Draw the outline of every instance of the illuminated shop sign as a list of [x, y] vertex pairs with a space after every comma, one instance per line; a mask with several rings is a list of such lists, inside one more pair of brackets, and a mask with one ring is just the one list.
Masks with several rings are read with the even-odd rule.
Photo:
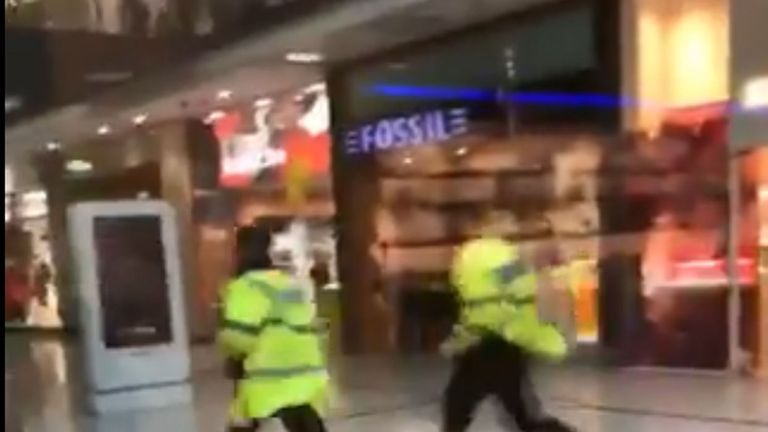
[[383, 119], [359, 127], [349, 131], [345, 135], [345, 151], [350, 154], [356, 154], [433, 144], [444, 142], [467, 132], [468, 128], [468, 110], [464, 108], [450, 108], [452, 109], [433, 110], [410, 115]]

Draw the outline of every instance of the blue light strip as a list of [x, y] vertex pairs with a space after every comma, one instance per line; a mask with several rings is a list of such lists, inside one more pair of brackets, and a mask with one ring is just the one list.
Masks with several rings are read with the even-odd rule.
[[499, 93], [487, 90], [466, 88], [452, 88], [425, 86], [417, 86], [390, 84], [374, 84], [369, 88], [369, 92], [380, 95], [392, 97], [415, 98], [444, 100], [496, 101]]
[[632, 101], [627, 100], [608, 95], [596, 94], [572, 94], [560, 93], [538, 92], [516, 92], [505, 95], [505, 100], [515, 104], [526, 105], [565, 106], [583, 107], [590, 106], [594, 107], [611, 108], [622, 107], [634, 105]]
[[445, 100], [483, 101], [490, 102], [504, 100], [517, 104], [536, 105], [577, 106], [590, 106], [611, 108], [635, 105], [635, 101], [610, 95], [594, 93], [531, 92], [518, 92], [502, 93], [495, 91], [467, 88], [455, 88], [431, 86], [422, 86], [391, 84], [374, 84], [368, 88], [370, 93], [382, 96], [393, 97]]
[[[592, 93], [534, 92], [515, 92], [501, 93], [496, 91], [468, 88], [456, 88], [436, 86], [425, 86], [401, 84], [384, 84], [380, 83], [372, 85], [366, 89], [371, 94], [388, 97], [438, 100], [451, 101], [494, 102], [503, 100], [520, 105], [529, 105], [571, 107], [620, 108], [637, 106], [647, 109], [656, 109], [663, 110], [677, 108], [653, 101], [642, 101], [608, 94]], [[735, 102], [730, 102], [728, 112], [746, 113], [761, 115], [768, 115], [768, 108], [748, 109]]]

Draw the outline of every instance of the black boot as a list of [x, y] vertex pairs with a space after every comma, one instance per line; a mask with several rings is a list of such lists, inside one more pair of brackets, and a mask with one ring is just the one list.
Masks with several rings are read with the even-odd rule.
[[525, 432], [576, 432], [576, 429], [558, 419], [554, 418], [545, 418], [538, 421], [534, 424], [526, 428], [525, 427]]
[[248, 424], [229, 425], [226, 432], [255, 432], [259, 430], [259, 421], [253, 420]]

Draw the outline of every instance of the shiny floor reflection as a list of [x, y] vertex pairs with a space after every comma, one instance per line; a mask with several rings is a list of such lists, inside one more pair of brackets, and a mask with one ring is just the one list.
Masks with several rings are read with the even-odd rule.
[[[536, 377], [548, 410], [576, 425], [583, 432], [644, 432], [673, 430], [683, 432], [709, 432], [720, 431], [747, 432], [768, 431], [768, 382], [744, 378], [635, 372], [579, 367], [543, 369]], [[56, 337], [34, 337], [18, 334], [7, 334], [5, 344], [6, 383], [5, 429], [12, 432], [205, 432], [222, 431], [232, 386], [222, 378], [220, 361], [212, 347], [194, 347], [193, 352], [195, 403], [190, 406], [95, 417], [86, 414], [79, 403], [82, 388], [76, 350]], [[438, 400], [448, 372], [446, 361], [436, 358], [410, 358], [390, 359], [372, 358], [343, 358], [335, 364], [333, 373], [337, 387], [330, 423], [330, 431], [403, 432], [437, 432]], [[494, 432], [504, 430], [492, 403], [487, 403], [480, 411], [473, 430]], [[282, 429], [271, 423], [264, 430], [277, 432]]]

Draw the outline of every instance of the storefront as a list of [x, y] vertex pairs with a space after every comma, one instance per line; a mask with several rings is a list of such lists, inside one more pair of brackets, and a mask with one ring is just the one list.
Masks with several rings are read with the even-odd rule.
[[[688, 211], [669, 211], [670, 205], [658, 206], [643, 257], [644, 311], [651, 331], [650, 346], [655, 353], [646, 364], [678, 367], [758, 371], [766, 356], [760, 343], [768, 313], [764, 305], [764, 291], [759, 278], [759, 218], [757, 192], [765, 162], [758, 156], [768, 139], [764, 113], [768, 91], [759, 84], [768, 69], [768, 58], [755, 52], [760, 36], [768, 36], [760, 17], [768, 13], [767, 3], [720, 0], [692, 1], [688, 0], [628, 2], [623, 11], [622, 41], [625, 48], [622, 77], [624, 94], [641, 103], [624, 111], [624, 128], [640, 131], [663, 145], [645, 145], [645, 153], [657, 161], [677, 159], [685, 176], [676, 181], [682, 194], [672, 205]], [[673, 188], [673, 178], [667, 178], [667, 189]]]
[[768, 58], [762, 52], [757, 41], [768, 37], [768, 30], [762, 17], [768, 15], [768, 4], [763, 2], [742, 2], [731, 0], [730, 5], [729, 81], [732, 98], [740, 109], [730, 115], [729, 142], [731, 157], [731, 180], [734, 185], [742, 184], [731, 201], [731, 213], [735, 215], [741, 213], [745, 215], [733, 228], [732, 240], [734, 255], [736, 250], [743, 249], [758, 257], [758, 282], [753, 304], [741, 304], [733, 301], [732, 309], [737, 312], [732, 320], [732, 332], [742, 321], [748, 332], [739, 344], [732, 344], [732, 351], [746, 356], [734, 356], [733, 366], [738, 367], [745, 363], [757, 376], [768, 377], [768, 287], [766, 283], [766, 259], [765, 255], [766, 235], [766, 184], [768, 180], [768, 81]]
[[329, 172], [330, 140], [328, 129], [328, 100], [323, 83], [273, 95], [264, 95], [246, 100], [222, 97], [209, 110], [188, 118], [128, 125], [120, 129], [105, 128], [88, 141], [53, 146], [37, 155], [37, 171], [46, 190], [51, 207], [49, 219], [58, 234], [53, 240], [56, 260], [62, 270], [57, 275], [58, 283], [65, 288], [65, 319], [74, 326], [71, 275], [67, 274], [69, 254], [66, 232], [66, 208], [74, 202], [94, 200], [137, 199], [162, 199], [172, 204], [177, 212], [191, 336], [205, 341], [213, 336], [216, 325], [216, 307], [219, 291], [231, 276], [236, 262], [234, 240], [238, 229], [247, 229], [258, 218], [267, 216], [297, 221], [302, 240], [307, 246], [296, 253], [306, 254], [306, 277], [314, 282], [323, 313], [334, 323], [336, 292], [339, 286], [335, 270], [335, 248], [332, 224], [334, 213]]
[[[60, 296], [59, 307], [64, 325], [70, 328], [77, 328], [78, 322], [75, 277], [71, 268], [71, 248], [67, 232], [67, 210], [70, 205], [81, 201], [135, 199], [166, 199], [172, 202], [179, 210], [189, 184], [187, 175], [176, 176], [187, 166], [185, 155], [185, 121], [159, 123], [140, 128], [129, 128], [117, 131], [104, 127], [101, 133], [77, 143], [49, 143], [42, 149], [18, 159], [30, 164], [40, 186], [46, 193], [48, 209], [46, 220], [49, 230], [52, 265], [55, 269], [55, 285]], [[185, 217], [185, 212], [179, 211], [180, 226], [184, 227]], [[189, 241], [182, 231], [182, 241]]]
[[450, 329], [456, 312], [447, 277], [453, 248], [467, 238], [490, 233], [519, 241], [529, 258], [543, 274], [541, 313], [563, 325], [573, 343], [593, 344], [598, 340], [601, 243], [604, 178], [600, 177], [605, 152], [619, 143], [621, 101], [601, 95], [619, 94], [617, 49], [608, 35], [616, 35], [619, 11], [606, 2], [582, 2], [539, 8], [478, 27], [339, 67], [331, 74], [330, 87], [334, 110], [334, 184], [339, 224], [339, 254], [346, 347], [353, 352], [434, 351]]
[[292, 223], [292, 232], [281, 240], [289, 243], [301, 277], [314, 287], [321, 315], [335, 326], [338, 322], [337, 291], [340, 287], [336, 273], [336, 248], [333, 222], [335, 213], [330, 172], [329, 100], [323, 83], [276, 95], [268, 95], [246, 103], [210, 112], [203, 120], [210, 126], [217, 149], [214, 156], [200, 152], [193, 157], [197, 180], [195, 184], [194, 210], [197, 250], [195, 261], [199, 269], [199, 291], [210, 312], [218, 299], [218, 292], [231, 276], [237, 259], [233, 252], [237, 230], [250, 229], [261, 217], [276, 218]]
[[[750, 219], [750, 202], [741, 200], [734, 211], [730, 141], [733, 112], [728, 100], [728, 1], [685, 2], [564, 2], [527, 11], [489, 24], [338, 67], [331, 75], [330, 89], [333, 100], [335, 192], [340, 232], [340, 275], [346, 289], [342, 296], [347, 347], [360, 351], [434, 350], [448, 331], [455, 313], [447, 273], [453, 248], [467, 238], [490, 232], [519, 242], [541, 275], [540, 311], [547, 319], [559, 323], [575, 346], [594, 346], [619, 365], [721, 370], [734, 367], [740, 352], [757, 353], [765, 314], [758, 274], [757, 224], [739, 223]], [[740, 250], [732, 246], [737, 234], [746, 242]], [[756, 197], [754, 184], [743, 193]]]
[[433, 39], [332, 66], [327, 89], [321, 84], [247, 100], [227, 94], [185, 119], [105, 131], [89, 142], [50, 149], [36, 162], [47, 193], [57, 287], [66, 292], [67, 242], [60, 237], [68, 203], [87, 199], [158, 198], [171, 202], [178, 212], [193, 337], [209, 338], [215, 327], [217, 293], [233, 270], [235, 234], [263, 216], [302, 220], [306, 276], [314, 281], [324, 314], [333, 321], [343, 311], [342, 339], [348, 352], [433, 351], [448, 332], [456, 313], [447, 275], [454, 246], [481, 234], [500, 235], [519, 242], [541, 276], [540, 311], [562, 327], [575, 347], [595, 348], [621, 365], [708, 369], [739, 368], [743, 358], [757, 368], [766, 368], [766, 298], [763, 229], [765, 122], [733, 110], [732, 99], [758, 84], [744, 101], [764, 107], [764, 56], [735, 49], [749, 42], [734, 40], [739, 29], [756, 27], [734, 22], [761, 15], [727, 0], [557, 1]]

